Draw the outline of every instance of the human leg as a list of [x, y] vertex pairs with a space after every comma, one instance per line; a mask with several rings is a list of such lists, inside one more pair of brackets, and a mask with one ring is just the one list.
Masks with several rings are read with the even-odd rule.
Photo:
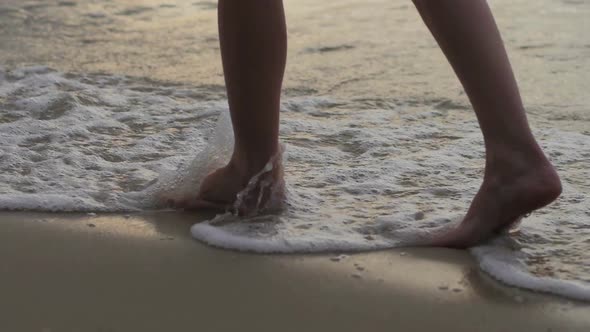
[[414, 0], [416, 7], [450, 63], [462, 84], [473, 106], [483, 134], [486, 151], [486, 160], [484, 181], [460, 226], [448, 233], [442, 234], [434, 240], [434, 245], [457, 247], [467, 247], [485, 240], [509, 226], [521, 216], [548, 204], [557, 198], [562, 191], [559, 177], [537, 143], [530, 129], [524, 108], [506, 51], [492, 14], [485, 0]]

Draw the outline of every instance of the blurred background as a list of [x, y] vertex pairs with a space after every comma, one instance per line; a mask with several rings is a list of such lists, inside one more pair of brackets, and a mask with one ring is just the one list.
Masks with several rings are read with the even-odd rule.
[[[223, 86], [219, 54], [215, 1], [167, 0], [81, 0], [74, 1], [44, 0], [35, 1], [3, 0], [0, 4], [0, 63], [9, 66], [41, 64], [63, 71], [95, 72], [100, 71], [203, 85]], [[392, 98], [398, 96], [426, 99], [454, 96], [462, 102], [466, 101], [450, 68], [409, 0], [285, 0], [289, 35], [289, 55], [285, 84], [287, 94], [305, 94]], [[582, 0], [495, 0], [490, 2], [504, 39], [527, 105], [533, 107], [544, 104], [574, 112], [590, 103], [585, 85], [590, 71], [590, 42], [589, 27], [590, 2]]]

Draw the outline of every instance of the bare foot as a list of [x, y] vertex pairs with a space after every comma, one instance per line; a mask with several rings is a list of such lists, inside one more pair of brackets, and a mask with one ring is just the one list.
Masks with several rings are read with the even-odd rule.
[[235, 212], [241, 215], [248, 215], [259, 212], [264, 209], [272, 194], [283, 194], [276, 191], [282, 191], [283, 179], [282, 165], [279, 155], [271, 161], [272, 169], [265, 169], [266, 165], [251, 171], [239, 166], [239, 163], [232, 160], [225, 166], [216, 170], [205, 177], [200, 187], [196, 197], [180, 201], [170, 202], [174, 207], [195, 210], [211, 209]]
[[429, 245], [459, 248], [467, 248], [485, 241], [507, 230], [522, 217], [535, 210], [543, 207], [554, 201], [561, 193], [562, 188], [558, 175], [552, 165], [543, 157], [543, 161], [535, 163], [526, 167], [519, 166], [519, 170], [503, 171], [511, 174], [494, 174], [494, 171], [487, 172], [482, 185], [475, 197], [466, 215], [459, 226], [435, 238]]

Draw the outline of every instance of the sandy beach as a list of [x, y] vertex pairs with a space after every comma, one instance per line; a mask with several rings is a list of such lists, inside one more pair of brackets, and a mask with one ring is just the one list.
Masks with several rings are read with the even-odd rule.
[[291, 331], [587, 331], [590, 321], [588, 305], [502, 286], [481, 274], [467, 252], [441, 249], [400, 249], [343, 256], [332, 254], [310, 255], [254, 255], [216, 249], [203, 245], [190, 237], [189, 227], [205, 216], [186, 213], [166, 212], [128, 215], [114, 214], [100, 215], [3, 212], [0, 216], [0, 260], [2, 264], [0, 290], [0, 329], [6, 331]]
[[[163, 175], [192, 160], [229, 128], [215, 122], [227, 109], [220, 57], [215, 1], [147, 0], [27, 0], [3, 0], [0, 4], [0, 218], [0, 332], [267, 331], [499, 331], [529, 332], [590, 331], [590, 304], [507, 286], [492, 279], [478, 266], [488, 255], [474, 256], [465, 251], [433, 248], [404, 248], [358, 253], [263, 255], [217, 249], [191, 238], [191, 226], [213, 215], [178, 212], [121, 212], [157, 209], [143, 191]], [[439, 225], [463, 216], [480, 184], [484, 164], [483, 143], [477, 121], [458, 80], [409, 0], [286, 0], [289, 46], [281, 119], [281, 139], [287, 147], [286, 180], [294, 195], [292, 213], [265, 228], [256, 224], [220, 225], [218, 234], [234, 234], [240, 241], [255, 233], [297, 252], [315, 252], [330, 245], [367, 250], [395, 246], [399, 225]], [[543, 281], [577, 282], [580, 288], [590, 286], [590, 183], [590, 116], [587, 86], [590, 63], [587, 28], [588, 1], [499, 0], [490, 2], [510, 56], [533, 131], [562, 176], [565, 192], [555, 204], [532, 215], [508, 242], [519, 249], [511, 253], [530, 275], [507, 273], [512, 284], [550, 289]], [[77, 213], [13, 212], [9, 211], [85, 211]]]

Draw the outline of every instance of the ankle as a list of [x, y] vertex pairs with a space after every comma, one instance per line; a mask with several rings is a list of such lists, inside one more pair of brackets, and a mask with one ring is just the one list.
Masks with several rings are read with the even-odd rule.
[[230, 167], [239, 174], [242, 179], [246, 182], [262, 170], [268, 163], [271, 159], [277, 155], [278, 149], [264, 151], [262, 150], [258, 150], [250, 153], [236, 149], [235, 149], [231, 159], [228, 165]]
[[510, 176], [517, 176], [521, 174], [529, 172], [531, 169], [535, 169], [540, 167], [551, 166], [551, 164], [536, 142], [527, 146], [506, 146], [496, 145], [494, 146], [486, 145], [486, 174], [492, 174]]
[[528, 183], [533, 177], [535, 180], [533, 187], [545, 188], [543, 190], [555, 191], [557, 196], [561, 193], [562, 188], [560, 179], [558, 174], [554, 167], [544, 154], [540, 148], [536, 151], [529, 151], [525, 153], [522, 151], [498, 151], [496, 150], [488, 154], [486, 158], [485, 179], [490, 183], [495, 183], [501, 186], [511, 183], [517, 183], [525, 179]]

